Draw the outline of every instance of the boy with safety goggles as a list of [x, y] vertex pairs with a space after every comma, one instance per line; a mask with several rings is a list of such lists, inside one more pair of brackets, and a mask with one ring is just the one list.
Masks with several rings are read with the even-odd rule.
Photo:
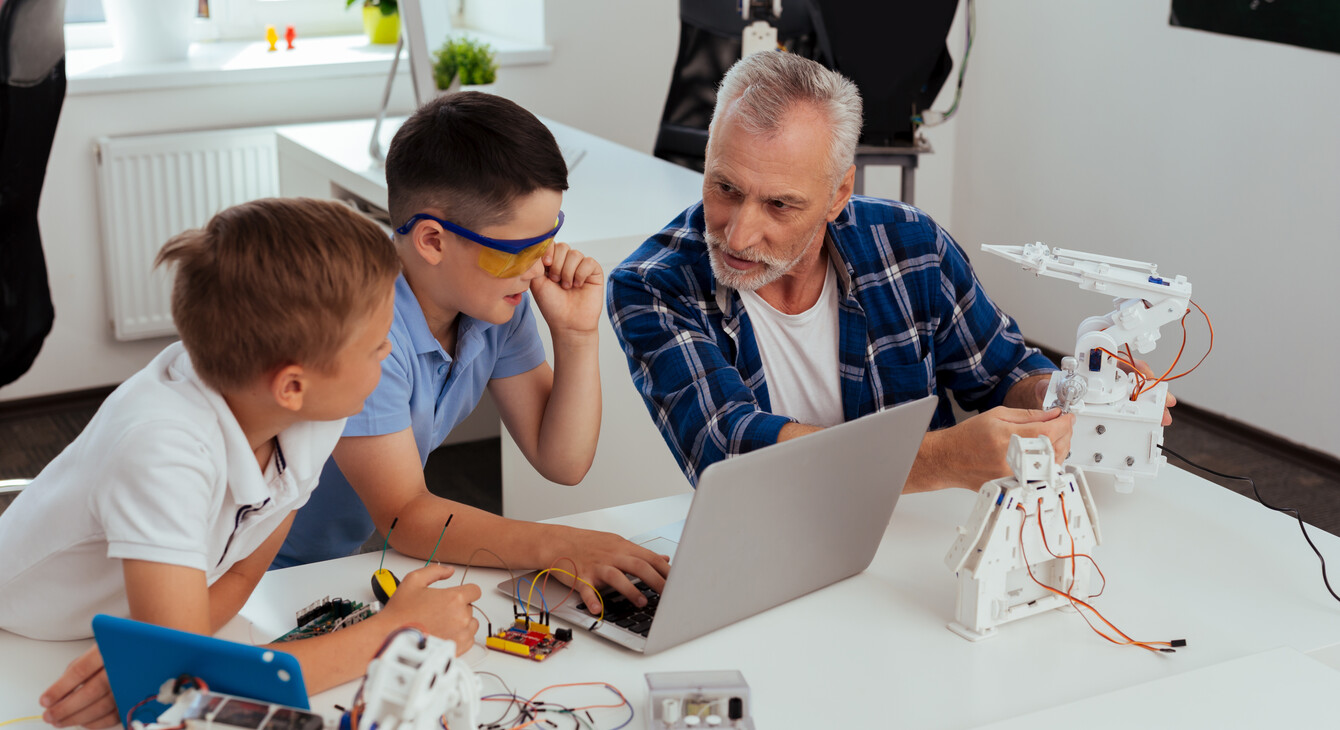
[[[389, 540], [394, 549], [417, 558], [430, 555], [448, 517], [455, 515], [436, 555], [445, 562], [465, 563], [482, 547], [497, 555], [473, 562], [495, 566], [500, 559], [513, 569], [548, 567], [561, 558], [575, 563], [575, 574], [597, 586], [610, 585], [641, 606], [646, 600], [624, 574], [633, 574], [659, 591], [669, 567], [666, 558], [611, 534], [511, 520], [430, 494], [422, 471], [429, 454], [475, 407], [487, 386], [512, 437], [537, 471], [553, 482], [576, 485], [585, 475], [594, 457], [601, 411], [596, 331], [604, 303], [602, 267], [555, 238], [562, 225], [561, 198], [567, 187], [567, 167], [552, 134], [537, 118], [511, 101], [489, 93], [463, 92], [445, 95], [421, 107], [397, 132], [386, 160], [390, 215], [397, 224], [395, 242], [405, 270], [395, 286], [395, 314], [380, 384], [348, 424], [311, 500], [301, 509], [274, 566], [281, 567], [344, 556], [356, 551], [378, 528], [384, 535], [398, 518]], [[549, 366], [532, 312], [531, 297], [550, 330], [555, 361]], [[578, 582], [582, 601], [597, 606], [595, 591]]]

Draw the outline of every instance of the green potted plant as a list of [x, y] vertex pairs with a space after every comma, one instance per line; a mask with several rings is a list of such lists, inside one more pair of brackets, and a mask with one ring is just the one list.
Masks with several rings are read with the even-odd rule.
[[488, 85], [495, 82], [498, 68], [491, 45], [466, 36], [448, 39], [435, 54], [434, 75], [437, 88], [441, 90], [454, 90], [462, 86], [475, 86]]
[[[371, 44], [394, 44], [398, 42], [400, 24], [399, 20], [397, 0], [362, 0], [363, 16], [363, 26]], [[346, 0], [346, 8], [351, 7], [360, 0]]]

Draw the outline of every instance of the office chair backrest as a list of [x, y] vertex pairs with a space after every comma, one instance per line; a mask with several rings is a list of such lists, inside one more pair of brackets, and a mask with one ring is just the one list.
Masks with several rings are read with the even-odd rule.
[[[953, 65], [944, 38], [954, 17], [957, 0], [783, 0], [783, 12], [776, 20], [779, 42], [790, 51], [847, 75], [860, 88], [865, 105], [865, 123], [860, 143], [870, 145], [911, 144], [913, 115], [931, 104]], [[715, 103], [717, 86], [730, 66], [740, 58], [745, 23], [734, 3], [723, 0], [680, 0], [681, 31], [679, 48], [654, 152], [657, 157], [702, 171], [707, 138], [707, 129]]]
[[[742, 50], [742, 34], [746, 24], [735, 3], [719, 0], [680, 0], [681, 33], [676, 60], [653, 155], [702, 172], [707, 138], [707, 129], [716, 100], [716, 89], [725, 73], [740, 57]], [[786, 0], [782, 14], [776, 21], [779, 42], [800, 55], [825, 62], [818, 49], [808, 0]]]
[[64, 59], [64, 0], [3, 0], [0, 4], [0, 386], [7, 385], [29, 369], [52, 325], [54, 318], [37, 220], [38, 204], [66, 86]]
[[827, 65], [853, 81], [861, 91], [864, 104], [864, 120], [861, 145], [886, 146], [911, 144], [915, 130], [911, 117], [931, 106], [954, 65], [945, 41], [956, 12], [957, 0], [881, 0], [873, 3], [862, 0], [823, 0], [814, 5], [813, 20], [822, 46], [831, 60]]

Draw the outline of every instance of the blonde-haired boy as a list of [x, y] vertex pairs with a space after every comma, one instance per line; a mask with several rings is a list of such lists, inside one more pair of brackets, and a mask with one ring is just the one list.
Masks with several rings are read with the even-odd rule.
[[[81, 435], [34, 480], [0, 519], [0, 628], [41, 640], [87, 638], [94, 613], [108, 613], [198, 633], [213, 633], [238, 612], [256, 586], [286, 535], [295, 510], [306, 502], [344, 426], [378, 382], [392, 316], [393, 283], [401, 268], [392, 244], [376, 225], [336, 202], [269, 198], [219, 212], [204, 228], [183, 233], [164, 246], [158, 262], [177, 265], [171, 308], [182, 342], [171, 345], [110, 396]], [[432, 566], [408, 575], [391, 603], [376, 617], [336, 633], [283, 646], [300, 660], [309, 691], [319, 691], [358, 676], [390, 630], [412, 621], [467, 648], [477, 628], [469, 604], [480, 595], [476, 586], [436, 590], [427, 586], [450, 575], [452, 569]], [[119, 722], [96, 647], [75, 660], [40, 699], [51, 725], [101, 727]]]

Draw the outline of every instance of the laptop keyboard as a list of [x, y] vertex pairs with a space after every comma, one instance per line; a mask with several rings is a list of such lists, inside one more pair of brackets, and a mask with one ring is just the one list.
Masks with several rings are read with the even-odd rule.
[[[647, 605], [641, 608], [637, 607], [622, 594], [610, 588], [601, 591], [605, 609], [605, 622], [615, 624], [643, 637], [647, 637], [659, 600], [659, 594], [638, 579], [634, 578], [632, 583], [647, 599]], [[579, 603], [576, 607], [580, 610], [586, 610], [585, 603]]]

